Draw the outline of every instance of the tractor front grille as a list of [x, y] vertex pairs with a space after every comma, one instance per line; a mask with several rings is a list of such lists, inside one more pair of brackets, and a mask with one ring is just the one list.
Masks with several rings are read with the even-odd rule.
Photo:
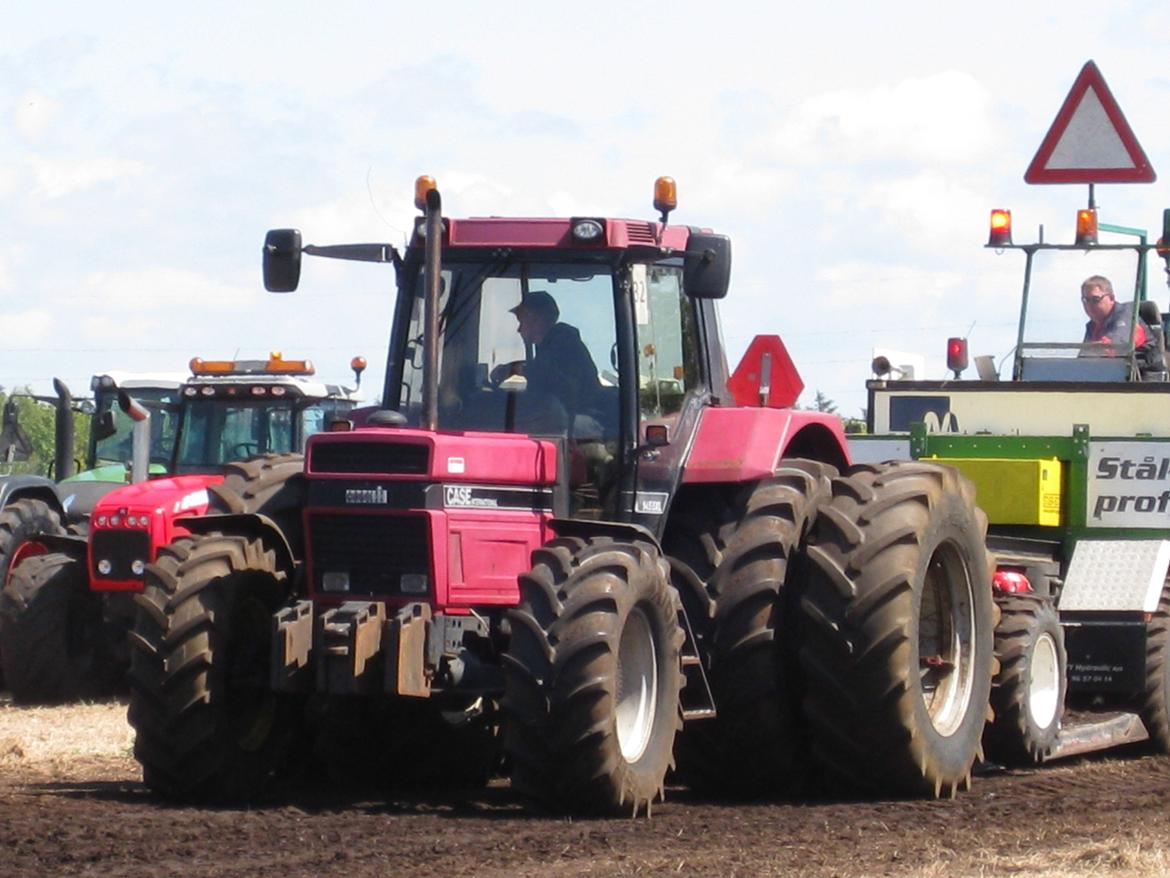
[[419, 515], [352, 515], [329, 513], [310, 513], [308, 520], [308, 539], [314, 591], [320, 594], [348, 594], [388, 596], [413, 595], [424, 597], [429, 594], [430, 543], [427, 517]]
[[333, 473], [344, 474], [406, 474], [423, 475], [429, 471], [429, 446], [422, 444], [406, 444], [382, 442], [334, 442], [318, 444], [311, 449], [307, 472], [311, 474]]
[[[130, 566], [135, 559], [145, 563], [150, 561], [150, 537], [146, 531], [136, 530], [93, 530], [92, 535], [93, 548], [91, 576], [95, 579], [107, 579], [118, 580], [141, 579], [143, 575], [133, 573]], [[103, 559], [110, 561], [111, 569], [109, 573], [103, 574], [98, 572], [97, 566]]]

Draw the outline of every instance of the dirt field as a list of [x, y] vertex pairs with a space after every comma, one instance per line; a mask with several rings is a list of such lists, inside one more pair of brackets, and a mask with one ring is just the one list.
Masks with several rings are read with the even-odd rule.
[[675, 789], [649, 820], [568, 821], [527, 814], [502, 782], [473, 797], [332, 795], [309, 784], [283, 788], [261, 807], [218, 810], [167, 806], [141, 788], [123, 703], [48, 709], [19, 709], [0, 702], [0, 876], [135, 875], [229, 878], [262, 875], [302, 878], [325, 875], [570, 876], [933, 876], [1160, 876], [1170, 873], [1170, 760], [1136, 753], [1064, 763], [1034, 771], [977, 777], [973, 791], [950, 802], [875, 802], [831, 804], [725, 804], [698, 801]]

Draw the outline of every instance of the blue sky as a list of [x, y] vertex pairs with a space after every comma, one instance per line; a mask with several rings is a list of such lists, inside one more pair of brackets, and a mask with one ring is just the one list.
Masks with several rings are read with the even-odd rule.
[[650, 218], [653, 179], [667, 173], [678, 180], [680, 206], [673, 219], [733, 236], [733, 291], [720, 308], [732, 364], [758, 330], [782, 335], [807, 385], [805, 404], [818, 388], [850, 415], [860, 411], [874, 346], [924, 353], [932, 377], [941, 377], [945, 338], [970, 332], [972, 353], [1006, 354], [1013, 341], [1022, 257], [984, 250], [989, 209], [1012, 207], [1019, 242], [1043, 222], [1050, 238], [1071, 237], [1075, 210], [1087, 201], [1084, 186], [1027, 186], [1022, 176], [1083, 63], [1095, 59], [1162, 181], [1097, 187], [1102, 220], [1156, 229], [1170, 200], [1170, 69], [1165, 60], [1170, 8], [1154, 3], [1035, 3], [1011, 8], [942, 3], [773, 5], [735, 3], [304, 3], [286, 3], [117, 4], [39, 3], [6, 8], [0, 82], [0, 385], [45, 390], [56, 375], [80, 393], [95, 370], [183, 369], [190, 357], [260, 356], [273, 349], [314, 360], [322, 377], [344, 380], [353, 354], [369, 358], [368, 387], [379, 388], [390, 316], [390, 270], [312, 260], [297, 294], [277, 297], [262, 291], [258, 258], [265, 229], [296, 225], [311, 242], [400, 241], [412, 218], [412, 180], [422, 172], [437, 177], [451, 215], [607, 214]]

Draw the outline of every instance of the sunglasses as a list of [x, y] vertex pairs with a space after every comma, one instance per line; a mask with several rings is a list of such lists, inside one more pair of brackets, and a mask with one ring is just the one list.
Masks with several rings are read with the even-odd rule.
[[1096, 295], [1082, 295], [1082, 302], [1086, 303], [1097, 304], [1103, 299], [1111, 297], [1111, 294], [1100, 294]]

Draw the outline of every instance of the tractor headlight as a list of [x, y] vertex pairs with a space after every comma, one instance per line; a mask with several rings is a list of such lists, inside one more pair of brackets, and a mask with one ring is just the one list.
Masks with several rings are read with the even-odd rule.
[[96, 563], [98, 573], [104, 576], [108, 576], [112, 571], [112, 564], [110, 560], [106, 559], [101, 559]]
[[575, 240], [593, 242], [602, 239], [604, 235], [604, 226], [601, 220], [588, 218], [572, 220], [571, 225], [572, 234]]
[[131, 564], [130, 568], [132, 573], [137, 576], [143, 575], [145, 568], [145, 563], [140, 559], [135, 559]]

